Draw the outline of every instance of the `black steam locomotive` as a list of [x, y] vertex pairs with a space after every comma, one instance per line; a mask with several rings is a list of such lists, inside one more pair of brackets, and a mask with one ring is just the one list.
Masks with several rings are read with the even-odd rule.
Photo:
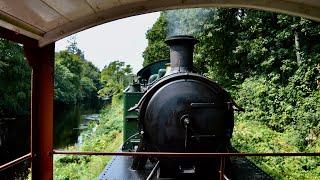
[[[135, 107], [131, 109], [139, 111], [138, 127], [141, 138], [140, 145], [139, 143], [137, 151], [182, 152], [225, 152], [231, 138], [234, 124], [234, 102], [227, 91], [215, 82], [195, 72], [193, 66], [193, 50], [197, 40], [190, 36], [175, 36], [167, 39], [166, 42], [170, 49], [170, 62], [171, 70], [167, 75], [159, 79], [152, 84]], [[167, 158], [160, 158], [160, 177], [174, 177], [185, 172], [196, 173], [208, 170], [212, 171], [216, 161], [212, 159], [189, 159], [181, 158], [177, 159]], [[140, 169], [144, 166], [146, 159], [138, 158], [133, 161], [133, 169]]]
[[[140, 78], [138, 83], [133, 84], [125, 90], [124, 97], [124, 107], [125, 111], [124, 120], [124, 144], [122, 148], [123, 151], [151, 152], [196, 152], [200, 153], [209, 152], [226, 152], [231, 140], [234, 124], [234, 109], [238, 108], [227, 91], [222, 88], [219, 84], [199, 74], [194, 70], [193, 63], [193, 50], [197, 40], [191, 36], [172, 36], [165, 41], [170, 48], [170, 65], [165, 70], [163, 66], [168, 61], [160, 61], [141, 70], [138, 74]], [[132, 170], [142, 171], [155, 162], [159, 164], [158, 178], [196, 177], [214, 177], [214, 174], [218, 172], [219, 159], [211, 158], [154, 158], [134, 157], [132, 161], [130, 160]], [[132, 176], [121, 178], [144, 179], [139, 176], [135, 178]]]

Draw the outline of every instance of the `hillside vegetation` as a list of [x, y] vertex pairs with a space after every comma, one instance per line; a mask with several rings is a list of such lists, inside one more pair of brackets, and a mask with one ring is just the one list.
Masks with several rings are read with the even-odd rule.
[[[194, 52], [194, 63], [199, 72], [223, 85], [232, 95], [236, 102], [247, 111], [236, 114], [235, 128], [232, 143], [239, 151], [246, 152], [320, 152], [320, 61], [320, 24], [306, 19], [281, 14], [245, 9], [187, 9], [162, 12], [158, 20], [147, 33], [148, 45], [143, 54], [144, 58], [144, 66], [157, 60], [169, 58], [169, 51], [164, 43], [165, 37], [173, 35], [194, 35], [199, 41]], [[320, 157], [259, 157], [250, 159], [276, 179], [320, 179]]]

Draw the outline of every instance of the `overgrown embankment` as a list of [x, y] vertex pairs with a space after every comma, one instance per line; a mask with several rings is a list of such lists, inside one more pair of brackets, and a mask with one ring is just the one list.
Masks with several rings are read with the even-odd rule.
[[[234, 132], [232, 141], [234, 147], [242, 152], [259, 152], [263, 153], [268, 152], [320, 152], [319, 124], [320, 114], [320, 91], [307, 92], [299, 90], [298, 87], [293, 88], [290, 84], [287, 86], [281, 86], [271, 83], [262, 77], [253, 77], [246, 80], [241, 85], [235, 94], [238, 103], [246, 109], [246, 112], [237, 113]], [[276, 179], [320, 179], [320, 157], [252, 157], [251, 160], [262, 169]]]
[[[241, 119], [237, 121], [234, 132], [233, 145], [238, 150], [242, 152], [259, 152], [263, 153], [268, 152], [299, 152], [299, 147], [296, 143], [300, 140], [298, 134], [298, 132], [292, 129], [286, 131], [282, 133], [276, 132], [272, 130], [265, 125], [258, 121], [246, 120]], [[320, 157], [250, 157], [249, 159], [271, 176], [276, 179], [320, 179]], [[313, 146], [308, 146], [304, 152], [319, 152], [320, 148], [320, 140]]]
[[[116, 151], [118, 150], [122, 142], [122, 114], [123, 116], [122, 100], [120, 99], [114, 98], [111, 105], [107, 106], [101, 110], [100, 119], [99, 124], [93, 123], [90, 124], [88, 130], [81, 134], [83, 141], [81, 145], [77, 146], [72, 146], [65, 149], [71, 151], [90, 151], [99, 152], [103, 151], [107, 152]], [[112, 157], [106, 156], [76, 156], [54, 155], [54, 179], [60, 180], [71, 179], [81, 179], [85, 180], [90, 179], [96, 179], [102, 171], [110, 159]]]

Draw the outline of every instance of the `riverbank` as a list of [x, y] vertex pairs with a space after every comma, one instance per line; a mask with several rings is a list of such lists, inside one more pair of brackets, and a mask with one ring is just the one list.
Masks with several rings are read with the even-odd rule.
[[[94, 121], [88, 124], [88, 129], [81, 134], [82, 138], [82, 144], [77, 146], [69, 146], [63, 150], [76, 151], [93, 151], [97, 152], [106, 151], [117, 151], [122, 143], [122, 114], [123, 116], [122, 100], [114, 98], [111, 105], [109, 105], [103, 108], [100, 113], [100, 119], [99, 123]], [[76, 156], [54, 155], [54, 179], [60, 180], [65, 179], [96, 179], [102, 171], [110, 159], [112, 157], [106, 156]]]

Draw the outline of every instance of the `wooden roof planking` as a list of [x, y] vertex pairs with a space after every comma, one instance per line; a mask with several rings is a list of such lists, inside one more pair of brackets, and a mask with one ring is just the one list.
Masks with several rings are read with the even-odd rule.
[[0, 0], [0, 26], [32, 38], [38, 40], [40, 47], [58, 40], [72, 34], [103, 23], [130, 16], [167, 9], [171, 9], [193, 7], [238, 7], [251, 8], [284, 13], [301, 16], [318, 21], [320, 21], [320, 0]]

